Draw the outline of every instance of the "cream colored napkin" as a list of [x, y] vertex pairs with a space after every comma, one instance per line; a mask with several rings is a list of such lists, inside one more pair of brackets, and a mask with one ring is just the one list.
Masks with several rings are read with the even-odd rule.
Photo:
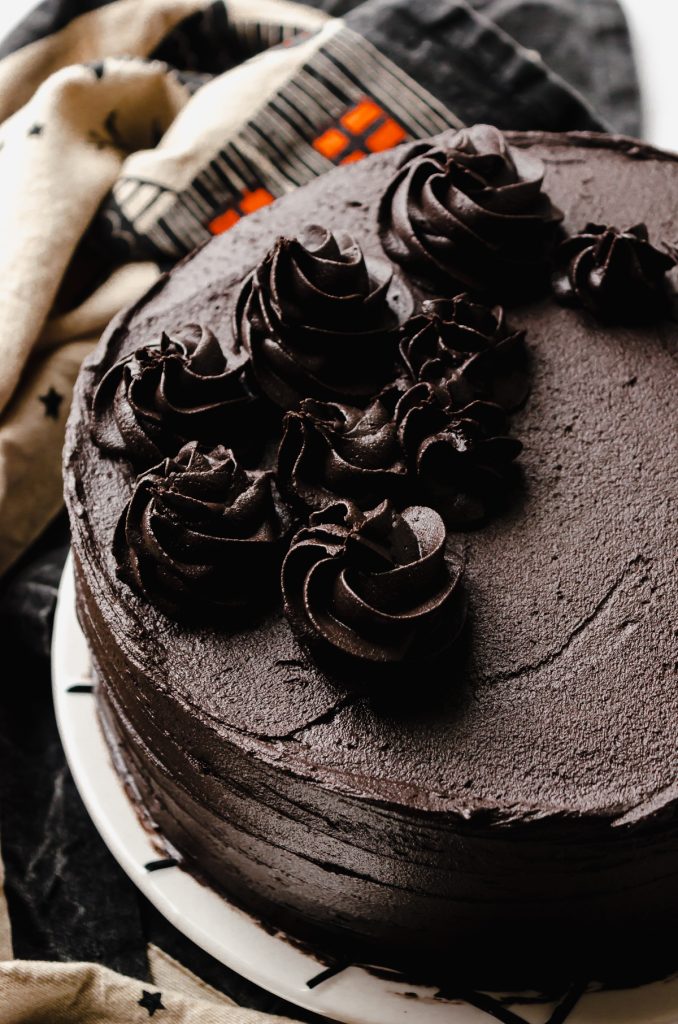
[[16, 961], [0, 963], [0, 1019], [3, 1024], [143, 1024], [153, 1017], [158, 1024], [293, 1024], [289, 1019], [236, 1007], [213, 989], [199, 981], [164, 954], [163, 978], [173, 987], [166, 987], [164, 980], [159, 984], [128, 978], [95, 964]]

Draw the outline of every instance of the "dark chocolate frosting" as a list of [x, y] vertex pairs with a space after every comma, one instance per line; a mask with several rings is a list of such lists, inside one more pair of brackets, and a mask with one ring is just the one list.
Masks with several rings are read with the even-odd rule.
[[114, 553], [120, 578], [140, 594], [174, 618], [190, 620], [213, 619], [235, 610], [256, 609], [269, 601], [283, 552], [282, 543], [286, 530], [285, 518], [274, 499], [269, 473], [247, 474], [237, 463], [232, 452], [223, 447], [206, 448], [193, 441], [182, 448], [176, 456], [145, 472], [135, 483], [133, 495], [120, 517], [114, 539]]
[[[410, 660], [398, 675], [410, 682], [406, 708], [373, 694], [347, 693], [298, 640], [278, 607], [239, 630], [184, 628], [117, 581], [110, 547], [115, 523], [129, 495], [128, 466], [103, 457], [90, 438], [92, 395], [106, 369], [181, 318], [206, 322], [219, 332], [241, 287], [244, 269], [262, 260], [277, 238], [294, 234], [310, 210], [334, 231], [345, 226], [359, 237], [368, 261], [384, 258], [376, 230], [376, 207], [403, 151], [389, 151], [330, 172], [241, 221], [181, 264], [110, 327], [76, 386], [66, 445], [65, 484], [72, 529], [79, 618], [92, 653], [97, 705], [121, 771], [151, 818], [156, 833], [179, 851], [185, 866], [269, 925], [307, 941], [327, 959], [381, 964], [487, 991], [591, 978], [630, 982], [676, 955], [667, 939], [678, 915], [678, 796], [674, 770], [677, 703], [673, 656], [676, 582], [666, 510], [672, 482], [665, 471], [675, 432], [670, 415], [678, 326], [670, 320], [643, 329], [599, 326], [548, 297], [520, 309], [518, 326], [527, 328], [533, 369], [531, 398], [515, 416], [516, 433], [525, 440], [523, 497], [481, 530], [463, 537], [470, 606], [469, 644], [431, 664]], [[603, 135], [510, 134], [509, 142], [544, 159], [546, 189], [574, 229], [592, 218], [613, 224], [647, 222], [652, 239], [672, 232], [678, 207], [678, 159], [633, 140]]]
[[514, 460], [523, 449], [518, 439], [505, 436], [505, 416], [498, 405], [476, 401], [460, 409], [455, 409], [445, 402], [440, 390], [428, 383], [422, 382], [409, 389], [399, 401], [396, 410], [399, 437], [422, 495], [442, 514], [448, 525], [458, 528], [477, 524], [484, 520], [503, 495]]
[[456, 291], [484, 291], [516, 301], [537, 291], [548, 281], [546, 259], [562, 216], [542, 190], [544, 164], [532, 154], [510, 147], [502, 133], [492, 126], [479, 125], [448, 133], [436, 142], [412, 145], [381, 200], [378, 215], [381, 239], [385, 252], [422, 286], [443, 295]]
[[295, 408], [305, 397], [352, 402], [365, 401], [387, 381], [393, 369], [398, 318], [387, 300], [391, 277], [386, 267], [368, 266], [359, 244], [346, 232], [333, 233], [313, 225], [298, 239], [280, 238], [247, 280], [238, 301], [234, 320], [241, 345], [250, 353], [254, 371], [261, 388], [276, 405], [286, 409]]
[[460, 406], [480, 397], [495, 402], [508, 410], [517, 408], [525, 401], [529, 388], [525, 344], [525, 330], [515, 330], [507, 323], [502, 306], [489, 307], [475, 302], [466, 294], [461, 294], [450, 300], [428, 300], [423, 303], [421, 312], [409, 318], [401, 329], [400, 354], [413, 380], [429, 382], [444, 382], [453, 401]]
[[392, 389], [376, 397], [365, 409], [336, 403], [322, 403], [309, 399], [303, 401], [298, 411], [286, 413], [277, 464], [277, 479], [281, 492], [291, 503], [306, 509], [319, 509], [337, 497], [351, 498], [360, 508], [372, 508], [386, 497], [395, 497], [401, 493], [406, 474], [406, 467], [397, 437], [393, 416], [397, 393]]
[[654, 247], [650, 242], [645, 224], [638, 224], [625, 230], [589, 222], [584, 229], [563, 241], [556, 252], [556, 268], [553, 278], [553, 288], [558, 299], [565, 304], [583, 307], [603, 321], [611, 323], [647, 323], [661, 318], [669, 311], [666, 275], [676, 264], [675, 256]]
[[146, 345], [115, 363], [101, 380], [93, 399], [92, 435], [96, 444], [105, 451], [124, 456], [138, 468], [146, 468], [166, 456], [174, 455], [187, 441], [195, 440], [208, 444], [226, 444], [241, 452], [251, 444], [260, 417], [259, 404], [253, 385], [248, 360], [230, 367], [215, 335], [208, 327], [190, 324], [169, 333], [162, 332], [159, 344]]
[[453, 644], [463, 623], [464, 613], [459, 591], [461, 558], [446, 551], [446, 529], [440, 516], [431, 508], [412, 506], [397, 514], [388, 501], [365, 513], [349, 502], [338, 502], [312, 514], [308, 525], [294, 537], [281, 571], [285, 611], [295, 629], [318, 648], [369, 664], [394, 664], [412, 657], [431, 658]]

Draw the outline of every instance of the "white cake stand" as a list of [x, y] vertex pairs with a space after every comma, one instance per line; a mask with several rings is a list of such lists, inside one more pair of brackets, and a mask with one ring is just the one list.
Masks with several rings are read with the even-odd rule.
[[54, 701], [61, 738], [77, 788], [102, 838], [125, 872], [153, 905], [183, 934], [219, 961], [256, 984], [294, 1004], [347, 1024], [491, 1024], [498, 1020], [507, 1024], [634, 1024], [676, 1024], [678, 1020], [678, 977], [625, 991], [569, 992], [558, 1004], [520, 1000], [476, 992], [468, 993], [466, 999], [439, 998], [436, 988], [409, 984], [396, 977], [386, 979], [356, 965], [330, 965], [296, 947], [280, 934], [273, 934], [212, 890], [198, 882], [171, 859], [161, 860], [115, 770], [98, 722], [92, 690], [88, 649], [76, 617], [72, 564], [69, 558], [62, 577], [55, 619], [52, 656]]

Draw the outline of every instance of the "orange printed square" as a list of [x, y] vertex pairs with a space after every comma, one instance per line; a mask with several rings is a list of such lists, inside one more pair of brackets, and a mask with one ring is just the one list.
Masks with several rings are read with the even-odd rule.
[[350, 153], [341, 160], [339, 164], [346, 164], [353, 163], [359, 160], [364, 158], [367, 154], [360, 150], [355, 150]]
[[393, 147], [406, 139], [406, 131], [396, 122], [393, 119], [389, 118], [371, 134], [366, 138], [366, 144], [369, 150], [373, 152], [379, 152]]
[[239, 203], [240, 209], [243, 214], [249, 214], [273, 202], [274, 197], [269, 191], [262, 187], [244, 193]]
[[314, 148], [324, 156], [331, 160], [335, 159], [349, 144], [349, 140], [345, 134], [336, 128], [330, 128], [313, 141]]
[[209, 223], [208, 227], [211, 233], [215, 235], [222, 233], [229, 229], [240, 219], [240, 215], [236, 210], [231, 208], [218, 215]]
[[340, 123], [350, 132], [355, 135], [361, 135], [370, 125], [385, 113], [373, 100], [368, 99], [364, 99], [340, 118]]

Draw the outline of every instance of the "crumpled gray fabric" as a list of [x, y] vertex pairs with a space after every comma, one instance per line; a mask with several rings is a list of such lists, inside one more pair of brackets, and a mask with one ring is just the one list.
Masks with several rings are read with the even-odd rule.
[[[545, 64], [580, 93], [610, 126], [614, 131], [634, 135], [641, 134], [641, 109], [639, 87], [628, 28], [623, 11], [616, 0], [468, 0], [468, 6], [489, 20], [523, 46], [539, 53]], [[335, 16], [342, 16], [365, 5], [362, 0], [302, 0]]]
[[526, 47], [539, 52], [545, 63], [583, 95], [616, 132], [638, 136], [641, 132], [641, 113], [639, 87], [626, 20], [617, 0], [471, 0], [473, 7]]

